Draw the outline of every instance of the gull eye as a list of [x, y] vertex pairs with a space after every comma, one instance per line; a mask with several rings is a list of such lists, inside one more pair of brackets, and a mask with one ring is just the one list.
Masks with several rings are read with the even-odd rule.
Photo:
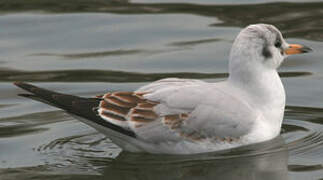
[[275, 44], [273, 45], [277, 48], [280, 48], [282, 44], [280, 40], [276, 40]]

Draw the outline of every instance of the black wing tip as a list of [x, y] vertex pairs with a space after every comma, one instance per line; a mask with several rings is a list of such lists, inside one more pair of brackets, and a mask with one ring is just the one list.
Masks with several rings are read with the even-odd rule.
[[19, 96], [35, 100], [57, 107], [66, 111], [70, 113], [87, 119], [94, 122], [94, 123], [99, 124], [105, 127], [129, 136], [135, 138], [136, 136], [134, 132], [123, 128], [114, 124], [108, 122], [97, 115], [96, 109], [101, 101], [100, 98], [84, 98], [68, 95], [58, 93], [37, 87], [27, 83], [19, 81], [12, 83], [18, 87], [24, 89], [32, 94], [25, 93], [17, 95]]
[[34, 97], [36, 95], [30, 94], [18, 94], [18, 96], [29, 98]]
[[15, 84], [13, 85], [20, 87], [24, 85], [29, 84], [22, 81], [16, 81], [12, 83]]
[[25, 83], [21, 81], [17, 81], [13, 82], [14, 85], [18, 85], [22, 83]]
[[34, 90], [32, 89], [36, 87], [32, 85], [21, 81], [17, 81], [13, 83], [14, 85], [27, 91], [31, 92]]

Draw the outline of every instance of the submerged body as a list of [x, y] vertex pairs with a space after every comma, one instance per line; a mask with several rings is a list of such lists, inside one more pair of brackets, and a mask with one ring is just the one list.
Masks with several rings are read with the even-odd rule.
[[83, 122], [93, 127], [107, 136], [125, 151], [176, 154], [190, 154], [216, 151], [269, 140], [279, 135], [282, 123], [285, 105], [285, 91], [279, 76], [276, 70], [287, 55], [308, 52], [309, 48], [298, 45], [290, 45], [285, 42], [281, 34], [274, 26], [262, 24], [249, 26], [240, 32], [233, 45], [229, 63], [229, 78], [225, 81], [214, 83], [209, 83], [198, 80], [171, 78], [160, 80], [144, 86], [133, 92], [117, 92], [105, 94], [96, 98], [81, 98], [57, 93], [38, 88], [24, 83], [16, 83], [16, 85], [34, 94], [32, 95], [22, 95], [59, 107], [76, 116]]

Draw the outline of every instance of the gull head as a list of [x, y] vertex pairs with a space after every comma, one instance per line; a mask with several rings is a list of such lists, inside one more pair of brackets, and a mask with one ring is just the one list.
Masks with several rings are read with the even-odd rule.
[[255, 24], [248, 26], [241, 31], [235, 40], [232, 47], [230, 55], [229, 67], [229, 71], [230, 75], [236, 72], [249, 72], [269, 70], [276, 70], [288, 55], [304, 53], [311, 51], [311, 49], [305, 46], [297, 44], [288, 44], [284, 39], [281, 33], [275, 26], [267, 24]]

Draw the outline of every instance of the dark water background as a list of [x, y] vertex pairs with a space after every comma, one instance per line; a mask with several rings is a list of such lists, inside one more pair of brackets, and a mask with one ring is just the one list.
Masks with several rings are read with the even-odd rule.
[[[319, 179], [323, 180], [323, 12], [323, 1], [304, 2], [296, 0], [291, 0], [284, 2], [260, 0], [227, 1], [223, 0], [203, 0], [198, 2], [191, 0], [142, 0], [138, 1], [116, 0], [5, 0], [0, 2], [0, 180], [35, 179], [66, 180], [71, 179], [195, 179]], [[133, 154], [123, 152], [107, 138], [61, 111], [43, 104], [15, 96], [21, 91], [12, 85], [13, 81], [28, 81], [53, 90], [84, 96], [92, 96], [108, 91], [129, 91], [151, 81], [166, 77], [198, 78], [208, 81], [218, 81], [224, 79], [227, 75], [228, 56], [232, 42], [239, 31], [246, 25], [259, 22], [270, 23], [278, 27], [290, 43], [306, 44], [314, 49], [314, 53], [289, 57], [279, 70], [287, 93], [287, 105], [281, 137], [266, 143], [224, 152], [190, 156], [172, 156]]]

